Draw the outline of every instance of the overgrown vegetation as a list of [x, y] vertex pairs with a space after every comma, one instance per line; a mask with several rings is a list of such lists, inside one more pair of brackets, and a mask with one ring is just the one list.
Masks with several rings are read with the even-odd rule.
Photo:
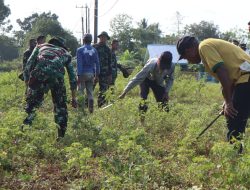
[[[137, 110], [139, 102], [138, 88], [133, 89], [124, 100], [116, 101], [113, 106], [103, 110], [97, 108], [92, 116], [79, 109], [75, 110], [69, 106], [69, 123], [66, 137], [60, 142], [55, 141], [57, 131], [53, 116], [51, 99], [50, 94], [46, 96], [44, 104], [37, 112], [37, 116], [32, 127], [25, 126], [23, 133], [19, 129], [25, 114], [23, 110], [24, 102], [24, 83], [17, 78], [17, 71], [1, 73], [0, 84], [0, 189], [203, 189], [207, 190], [216, 189], [250, 189], [250, 160], [249, 153], [250, 141], [248, 128], [244, 142], [245, 146], [245, 151], [243, 155], [238, 155], [236, 150], [225, 141], [226, 128], [223, 116], [196, 142], [196, 138], [199, 133], [218, 114], [222, 100], [219, 84], [197, 81], [193, 75], [184, 74], [177, 69], [175, 82], [171, 93], [170, 112], [164, 112], [158, 109], [153, 96], [149, 96], [149, 109], [146, 115], [145, 126], [141, 125]], [[109, 94], [110, 98], [116, 98], [126, 84], [128, 80], [119, 75], [114, 95]]]

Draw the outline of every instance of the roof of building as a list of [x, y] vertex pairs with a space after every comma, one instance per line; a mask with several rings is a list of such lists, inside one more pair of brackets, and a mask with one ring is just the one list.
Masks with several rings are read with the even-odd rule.
[[156, 44], [148, 44], [147, 47], [147, 56], [146, 54], [145, 59], [152, 58], [156, 58], [160, 56], [162, 52], [166, 51], [170, 51], [172, 53], [173, 57], [173, 63], [183, 64], [187, 64], [187, 60], [185, 60], [183, 59], [178, 61], [179, 57], [179, 55], [176, 48], [176, 45], [172, 45]]

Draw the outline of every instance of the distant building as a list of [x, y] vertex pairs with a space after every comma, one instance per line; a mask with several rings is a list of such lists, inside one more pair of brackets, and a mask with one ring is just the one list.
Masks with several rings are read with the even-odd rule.
[[[145, 64], [147, 60], [151, 58], [156, 58], [160, 56], [162, 52], [166, 51], [170, 51], [172, 53], [173, 57], [173, 63], [176, 64], [180, 65], [181, 71], [187, 71], [188, 69], [188, 64], [187, 60], [184, 59], [178, 60], [179, 59], [179, 55], [176, 48], [176, 45], [172, 45], [156, 44], [150, 44], [148, 45], [147, 46], [147, 50], [144, 58], [144, 62]], [[198, 75], [197, 77], [198, 79], [205, 78], [206, 81], [216, 82], [216, 79], [213, 77], [209, 75], [204, 71], [204, 67], [203, 64], [199, 64], [201, 65], [198, 65], [198, 71], [197, 69]]]

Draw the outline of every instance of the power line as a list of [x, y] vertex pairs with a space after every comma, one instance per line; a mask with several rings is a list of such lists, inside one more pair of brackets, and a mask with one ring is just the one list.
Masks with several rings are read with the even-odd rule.
[[111, 11], [118, 2], [120, 0], [116, 0], [112, 6], [103, 14], [97, 17], [101, 17], [105, 15]]

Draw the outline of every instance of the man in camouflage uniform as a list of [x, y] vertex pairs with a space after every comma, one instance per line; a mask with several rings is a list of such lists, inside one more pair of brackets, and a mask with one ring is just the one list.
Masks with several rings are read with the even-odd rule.
[[114, 85], [115, 85], [115, 81], [117, 77], [117, 72], [118, 66], [117, 61], [116, 52], [118, 49], [119, 45], [119, 41], [114, 39], [113, 41], [112, 39], [111, 48], [111, 58], [112, 74], [112, 80], [111, 84]]
[[111, 58], [112, 74], [112, 80], [111, 85], [115, 85], [115, 82], [117, 77], [118, 69], [122, 72], [124, 78], [128, 78], [128, 77], [131, 73], [133, 69], [133, 67], [126, 67], [123, 65], [118, 63], [117, 60], [116, 51], [118, 50], [119, 46], [119, 41], [117, 39], [113, 39], [115, 40], [112, 40], [111, 47]]
[[[19, 76], [20, 79], [23, 80], [24, 80], [24, 78], [23, 73], [29, 58], [31, 55], [33, 51], [36, 46], [36, 40], [32, 38], [32, 39], [29, 40], [29, 48], [24, 52], [23, 57], [23, 61], [22, 72]], [[26, 90], [27, 92], [27, 89]]]
[[105, 93], [108, 89], [110, 84], [111, 84], [112, 78], [111, 55], [111, 51], [109, 47], [107, 45], [107, 40], [111, 39], [110, 38], [107, 32], [103, 31], [98, 37], [100, 39], [99, 43], [95, 44], [94, 47], [97, 51], [98, 53], [100, 66], [99, 85], [98, 103], [98, 107], [99, 107], [103, 106], [106, 102]]
[[36, 46], [37, 42], [36, 44], [36, 39], [30, 39], [29, 42], [29, 49], [26, 50], [23, 55], [23, 72], [25, 68], [29, 58], [31, 55], [33, 51]]
[[55, 123], [59, 125], [58, 130], [58, 137], [64, 137], [67, 126], [68, 115], [66, 101], [66, 90], [64, 82], [64, 77], [65, 71], [64, 67], [66, 67], [69, 77], [70, 84], [70, 88], [72, 92], [72, 106], [76, 108], [76, 101], [75, 96], [77, 85], [76, 77], [73, 66], [71, 63], [71, 56], [64, 45], [64, 40], [61, 38], [53, 38], [47, 43], [41, 44], [35, 48], [25, 68], [24, 75], [24, 79], [28, 84], [29, 88], [28, 94], [26, 100], [27, 104], [25, 110], [29, 114], [23, 122], [23, 124], [31, 125], [35, 115], [35, 108], [38, 108], [41, 104], [44, 98], [44, 94], [51, 90], [52, 100], [54, 105], [54, 109]]

